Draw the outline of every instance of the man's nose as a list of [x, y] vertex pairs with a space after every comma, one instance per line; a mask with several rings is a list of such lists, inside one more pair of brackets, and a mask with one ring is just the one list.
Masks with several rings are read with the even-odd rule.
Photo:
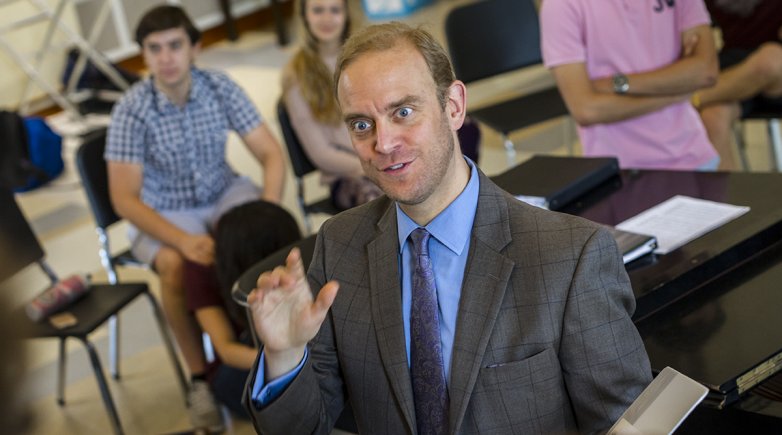
[[376, 126], [376, 141], [375, 148], [378, 153], [385, 154], [389, 154], [401, 146], [401, 142], [399, 133], [399, 129], [388, 123], [378, 123]]
[[166, 48], [162, 48], [159, 53], [159, 60], [162, 62], [166, 63], [171, 61], [172, 57], [172, 52], [170, 49]]

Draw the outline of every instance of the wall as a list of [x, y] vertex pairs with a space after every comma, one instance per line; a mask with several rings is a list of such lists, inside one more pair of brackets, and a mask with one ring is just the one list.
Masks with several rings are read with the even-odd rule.
[[[44, 21], [13, 30], [5, 30], [11, 25], [36, 14], [39, 10], [27, 1], [17, 1], [0, 5], [0, 38], [30, 62], [34, 61], [34, 53], [41, 47], [49, 21]], [[22, 91], [28, 77], [10, 54], [0, 45], [0, 108], [15, 108], [21, 98]], [[41, 67], [38, 71], [47, 83], [56, 84], [59, 80], [59, 76], [64, 63], [66, 47], [61, 43], [63, 36], [61, 32], [56, 32], [53, 39], [55, 43], [51, 50], [45, 54]], [[80, 31], [73, 4], [66, 4], [62, 17], [62, 22], [70, 28]], [[31, 90], [31, 95], [39, 97], [45, 94], [35, 85]], [[59, 0], [46, 0], [46, 4], [54, 8]]]
[[[125, 59], [139, 53], [133, 35], [137, 21], [146, 10], [156, 5], [165, 3], [182, 5], [200, 29], [207, 29], [223, 24], [223, 16], [218, 0], [188, 0], [182, 1], [138, 0], [44, 0], [53, 8], [61, 1], [65, 4], [62, 22], [86, 38], [97, 24], [96, 19], [103, 2], [108, 2], [110, 13], [99, 33], [94, 47], [113, 61]], [[4, 51], [0, 51], [0, 103], [3, 108], [18, 108], [21, 97], [21, 91], [27, 78], [20, 65]], [[60, 90], [60, 76], [65, 64], [65, 54], [69, 47], [67, 35], [57, 31], [54, 40], [58, 42], [46, 56], [40, 72], [45, 81]], [[40, 23], [26, 28], [2, 33], [5, 40], [15, 48], [26, 53], [29, 58], [41, 46], [48, 23]], [[35, 0], [19, 0], [0, 6], [0, 29], [36, 12], [32, 4]], [[231, 0], [232, 16], [240, 17], [270, 5], [270, 0]], [[27, 101], [33, 101], [31, 111], [52, 105], [46, 94], [39, 86], [34, 86]]]

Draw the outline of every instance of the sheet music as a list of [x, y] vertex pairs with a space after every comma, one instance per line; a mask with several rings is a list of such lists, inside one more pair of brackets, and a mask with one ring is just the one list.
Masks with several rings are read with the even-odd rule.
[[658, 246], [655, 253], [664, 255], [701, 236], [748, 212], [751, 208], [744, 206], [739, 206], [684, 196], [677, 195], [617, 225], [618, 229], [628, 231], [654, 235], [657, 239]]

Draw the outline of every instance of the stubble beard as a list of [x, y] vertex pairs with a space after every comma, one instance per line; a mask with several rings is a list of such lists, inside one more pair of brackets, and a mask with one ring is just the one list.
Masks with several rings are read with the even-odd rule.
[[441, 141], [437, 144], [440, 148], [436, 153], [432, 168], [424, 168], [421, 174], [421, 179], [413, 188], [410, 194], [406, 195], [402, 192], [397, 193], [392, 186], [388, 186], [381, 180], [379, 175], [375, 177], [370, 177], [390, 199], [404, 205], [417, 205], [422, 203], [428, 199], [444, 180], [453, 159], [455, 142], [447, 121], [443, 111], [441, 120], [440, 133]]

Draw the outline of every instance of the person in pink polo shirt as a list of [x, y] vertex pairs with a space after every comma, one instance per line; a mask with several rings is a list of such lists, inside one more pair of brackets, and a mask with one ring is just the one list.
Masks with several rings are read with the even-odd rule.
[[617, 156], [622, 167], [629, 168], [700, 170], [715, 170], [719, 163], [719, 157], [709, 139], [697, 112], [690, 103], [692, 92], [714, 85], [719, 72], [709, 16], [702, 0], [543, 0], [541, 12], [541, 41], [544, 63], [552, 72], [567, 106], [577, 123], [585, 156]]

